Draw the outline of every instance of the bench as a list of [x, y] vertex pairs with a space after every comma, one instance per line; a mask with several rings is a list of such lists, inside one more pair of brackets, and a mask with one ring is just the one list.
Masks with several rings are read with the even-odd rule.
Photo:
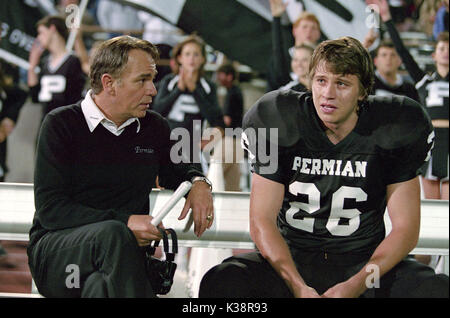
[[[193, 227], [188, 218], [179, 222], [178, 217], [184, 203], [184, 199], [179, 201], [163, 221], [165, 227], [176, 229], [180, 247], [187, 247], [217, 249], [251, 249], [255, 247], [251, 239], [249, 231], [249, 192], [222, 192], [218, 191], [213, 193], [215, 212], [215, 220], [211, 228], [204, 233], [201, 238], [197, 238], [193, 231]], [[0, 240], [28, 240], [28, 234], [34, 214], [34, 196], [32, 184], [10, 183], [0, 183]], [[412, 254], [433, 255], [443, 255], [445, 272], [448, 276], [449, 236], [449, 201], [441, 200], [423, 200], [421, 202], [421, 225], [419, 241]], [[150, 211], [158, 211], [170, 197], [173, 191], [154, 189], [150, 195]], [[386, 233], [390, 233], [391, 225], [387, 212], [385, 216]]]

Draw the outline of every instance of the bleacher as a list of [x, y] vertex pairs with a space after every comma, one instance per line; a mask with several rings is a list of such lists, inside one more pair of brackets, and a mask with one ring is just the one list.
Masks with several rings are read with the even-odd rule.
[[[209, 248], [211, 251], [220, 250], [225, 251], [224, 255], [233, 249], [254, 249], [254, 244], [251, 239], [249, 231], [249, 192], [222, 192], [213, 192], [215, 211], [215, 220], [213, 226], [203, 234], [201, 238], [197, 238], [193, 232], [193, 228], [188, 219], [179, 221], [178, 217], [184, 203], [184, 199], [178, 202], [163, 221], [165, 226], [175, 229], [178, 235], [180, 247], [200, 248], [200, 255], [207, 256]], [[29, 231], [34, 213], [33, 184], [5, 183], [0, 183], [0, 240], [28, 241], [28, 231]], [[421, 228], [419, 242], [411, 254], [438, 255], [444, 256], [444, 273], [449, 274], [448, 258], [449, 254], [449, 215], [448, 210], [449, 202], [441, 200], [422, 200]], [[197, 267], [195, 277], [190, 277], [191, 283], [191, 295], [196, 295], [199, 281], [208, 268], [208, 264], [212, 265], [219, 263], [222, 259], [212, 259], [203, 257], [203, 268], [197, 268], [198, 264], [192, 265]], [[172, 191], [154, 189], [150, 195], [151, 211], [159, 211], [171, 195]], [[385, 219], [387, 234], [391, 231], [390, 220], [386, 212]], [[15, 296], [11, 294], [3, 294], [3, 296]]]

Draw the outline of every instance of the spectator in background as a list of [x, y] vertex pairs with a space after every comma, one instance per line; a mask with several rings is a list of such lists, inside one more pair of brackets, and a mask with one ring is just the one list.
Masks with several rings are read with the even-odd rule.
[[420, 68], [403, 43], [401, 38], [392, 21], [387, 0], [367, 0], [368, 3], [376, 4], [380, 9], [381, 18], [385, 24], [398, 53], [402, 59], [407, 70], [415, 82], [420, 98], [422, 104], [426, 109], [432, 121], [435, 133], [435, 144], [431, 152], [431, 159], [423, 166], [422, 177], [422, 184], [425, 198], [430, 199], [449, 199], [449, 90], [449, 37], [448, 33], [443, 32], [438, 39], [435, 50], [432, 56], [436, 66], [436, 70], [431, 76], [427, 74]]
[[[244, 108], [242, 91], [241, 90], [237, 83], [237, 73], [235, 67], [230, 63], [226, 63], [217, 68], [217, 79], [220, 84], [227, 89], [223, 105], [224, 121], [225, 127], [234, 129], [242, 127], [242, 121]], [[223, 143], [222, 154], [223, 170], [225, 185], [225, 191], [240, 191], [241, 168], [240, 164], [243, 158], [243, 151], [240, 145], [240, 135], [236, 135], [230, 136], [226, 133]]]
[[394, 23], [395, 23], [397, 28], [403, 32], [409, 31], [412, 27], [414, 23], [412, 17], [412, 13], [415, 9], [414, 0], [389, 0], [389, 4], [390, 8], [393, 18]]
[[441, 0], [423, 0], [420, 6], [419, 11], [419, 17], [418, 21], [419, 27], [419, 31], [425, 33], [428, 37], [433, 38], [433, 29], [437, 11], [440, 8]]
[[173, 47], [175, 46], [183, 40], [183, 33], [179, 28], [160, 18], [145, 11], [139, 11], [137, 15], [140, 20], [143, 24], [144, 29], [142, 38], [156, 45], [160, 54], [160, 59], [157, 66], [158, 73], [155, 79], [155, 83], [158, 89], [161, 79], [165, 77], [168, 74], [172, 72], [172, 67], [170, 64], [172, 63], [171, 54]]
[[310, 60], [314, 50], [313, 46], [306, 44], [303, 44], [294, 46], [294, 51], [293, 56], [291, 62], [291, 67], [292, 71], [290, 75], [293, 80], [288, 83], [280, 89], [292, 89], [298, 91], [305, 91], [310, 88], [309, 69]]
[[[13, 130], [19, 115], [20, 110], [26, 100], [27, 94], [21, 89], [18, 86], [14, 81], [12, 77], [7, 75], [4, 71], [4, 65], [0, 60], [0, 182], [5, 181], [5, 176], [8, 170], [6, 165], [7, 145], [7, 138]], [[1, 40], [2, 27], [0, 22], [0, 42]], [[2, 249], [0, 245], [0, 257]]]
[[[13, 130], [19, 114], [20, 110], [26, 99], [27, 94], [15, 85], [12, 79], [9, 78], [3, 71], [3, 64], [0, 60], [0, 182], [4, 182], [6, 174], [8, 170], [6, 165], [7, 145], [7, 138]], [[8, 254], [0, 243], [0, 266], [15, 266], [15, 263], [8, 256]], [[1, 40], [2, 27], [0, 22], [0, 42]]]
[[420, 100], [418, 93], [413, 83], [406, 80], [399, 72], [399, 68], [403, 62], [397, 53], [394, 44], [390, 41], [384, 40], [375, 50], [374, 63], [376, 67], [375, 76], [375, 80], [373, 90], [373, 94], [380, 96], [390, 95], [393, 94], [407, 96], [419, 102]]
[[[85, 81], [85, 77], [83, 73], [80, 61], [78, 57], [67, 51], [66, 44], [68, 33], [64, 18], [57, 16], [47, 16], [37, 22], [37, 29], [38, 35], [32, 47], [29, 57], [28, 84], [33, 102], [39, 102], [44, 104], [44, 115], [58, 107], [75, 103], [81, 99]], [[40, 74], [36, 73], [36, 68], [39, 64], [41, 68]], [[48, 50], [49, 54], [42, 59], [45, 50]]]
[[237, 79], [237, 73], [235, 67], [230, 63], [226, 63], [217, 68], [217, 79], [220, 84], [227, 89], [227, 92], [224, 104], [224, 119], [225, 127], [230, 128], [237, 128], [241, 127], [242, 122], [243, 110], [243, 97], [242, 92], [240, 88], [236, 83]]
[[205, 78], [203, 72], [206, 61], [206, 50], [204, 41], [199, 37], [195, 35], [191, 35], [186, 38], [175, 47], [173, 52], [173, 56], [178, 64], [178, 74], [169, 74], [160, 81], [159, 90], [154, 102], [153, 109], [168, 119], [169, 125], [172, 130], [176, 128], [184, 128], [189, 132], [190, 140], [190, 161], [200, 165], [200, 154], [198, 146], [203, 149], [210, 140], [201, 140], [201, 145], [193, 145], [194, 137], [202, 134], [202, 127], [206, 120], [211, 127], [216, 127], [223, 131], [224, 125], [222, 112], [218, 104], [215, 84], [209, 80]]
[[435, 21], [433, 27], [433, 34], [434, 40], [437, 40], [440, 33], [445, 31], [449, 33], [449, 0], [444, 0], [443, 3], [436, 13]]
[[7, 137], [12, 133], [18, 118], [20, 110], [24, 103], [27, 96], [26, 92], [21, 89], [5, 76], [2, 71], [2, 67], [0, 64], [0, 182], [5, 181], [5, 176], [8, 171], [6, 164], [7, 146]]
[[[290, 72], [290, 61], [294, 51], [293, 47], [288, 50], [282, 40], [281, 23], [281, 15], [286, 11], [286, 4], [284, 4], [282, 0], [270, 0], [270, 7], [273, 18], [272, 25], [272, 57], [269, 66], [268, 75], [268, 90], [275, 90], [285, 85], [291, 81]], [[306, 12], [303, 12], [295, 22], [292, 27], [292, 32], [294, 39], [294, 44], [297, 45], [305, 44], [316, 45], [321, 37], [320, 26], [320, 22], [314, 14]]]

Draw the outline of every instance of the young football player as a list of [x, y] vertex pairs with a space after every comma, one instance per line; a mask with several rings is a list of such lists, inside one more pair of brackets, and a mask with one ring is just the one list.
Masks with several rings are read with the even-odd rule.
[[[250, 232], [258, 251], [231, 257], [205, 274], [200, 287], [199, 297], [448, 297], [448, 276], [435, 274], [431, 268], [406, 257], [416, 245], [419, 234], [420, 212], [420, 186], [417, 173], [429, 154], [433, 141], [433, 128], [421, 105], [407, 97], [391, 95], [386, 97], [367, 96], [372, 89], [374, 73], [371, 57], [358, 40], [348, 37], [322, 42], [315, 50], [310, 64], [311, 92], [275, 91], [267, 93], [248, 111], [243, 120], [244, 135], [243, 142], [253, 160], [253, 173], [250, 200]], [[266, 154], [261, 152], [261, 143], [277, 143], [278, 151], [269, 155], [269, 161], [264, 160]], [[386, 236], [384, 216], [387, 207], [392, 224], [392, 231]]]

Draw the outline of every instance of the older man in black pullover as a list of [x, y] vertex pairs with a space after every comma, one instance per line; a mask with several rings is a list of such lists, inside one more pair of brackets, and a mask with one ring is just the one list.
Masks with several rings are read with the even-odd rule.
[[[149, 207], [149, 194], [158, 176], [161, 186], [174, 190], [180, 182], [204, 175], [189, 164], [173, 164], [170, 158], [171, 143], [168, 122], [158, 114], [148, 110], [156, 91], [153, 81], [156, 74], [156, 61], [158, 54], [155, 47], [149, 42], [126, 36], [107, 40], [100, 46], [91, 66], [91, 88], [85, 99], [74, 105], [62, 107], [48, 114], [43, 123], [39, 138], [34, 182], [36, 210], [28, 250], [30, 269], [40, 293], [48, 297], [155, 297], [154, 293], [146, 275], [141, 247], [161, 238], [158, 229], [150, 224]], [[194, 231], [198, 237], [211, 226], [213, 209], [210, 188], [208, 182], [194, 182], [180, 217], [184, 218], [192, 207], [195, 225]], [[72, 274], [78, 274], [77, 279], [73, 280]]]

